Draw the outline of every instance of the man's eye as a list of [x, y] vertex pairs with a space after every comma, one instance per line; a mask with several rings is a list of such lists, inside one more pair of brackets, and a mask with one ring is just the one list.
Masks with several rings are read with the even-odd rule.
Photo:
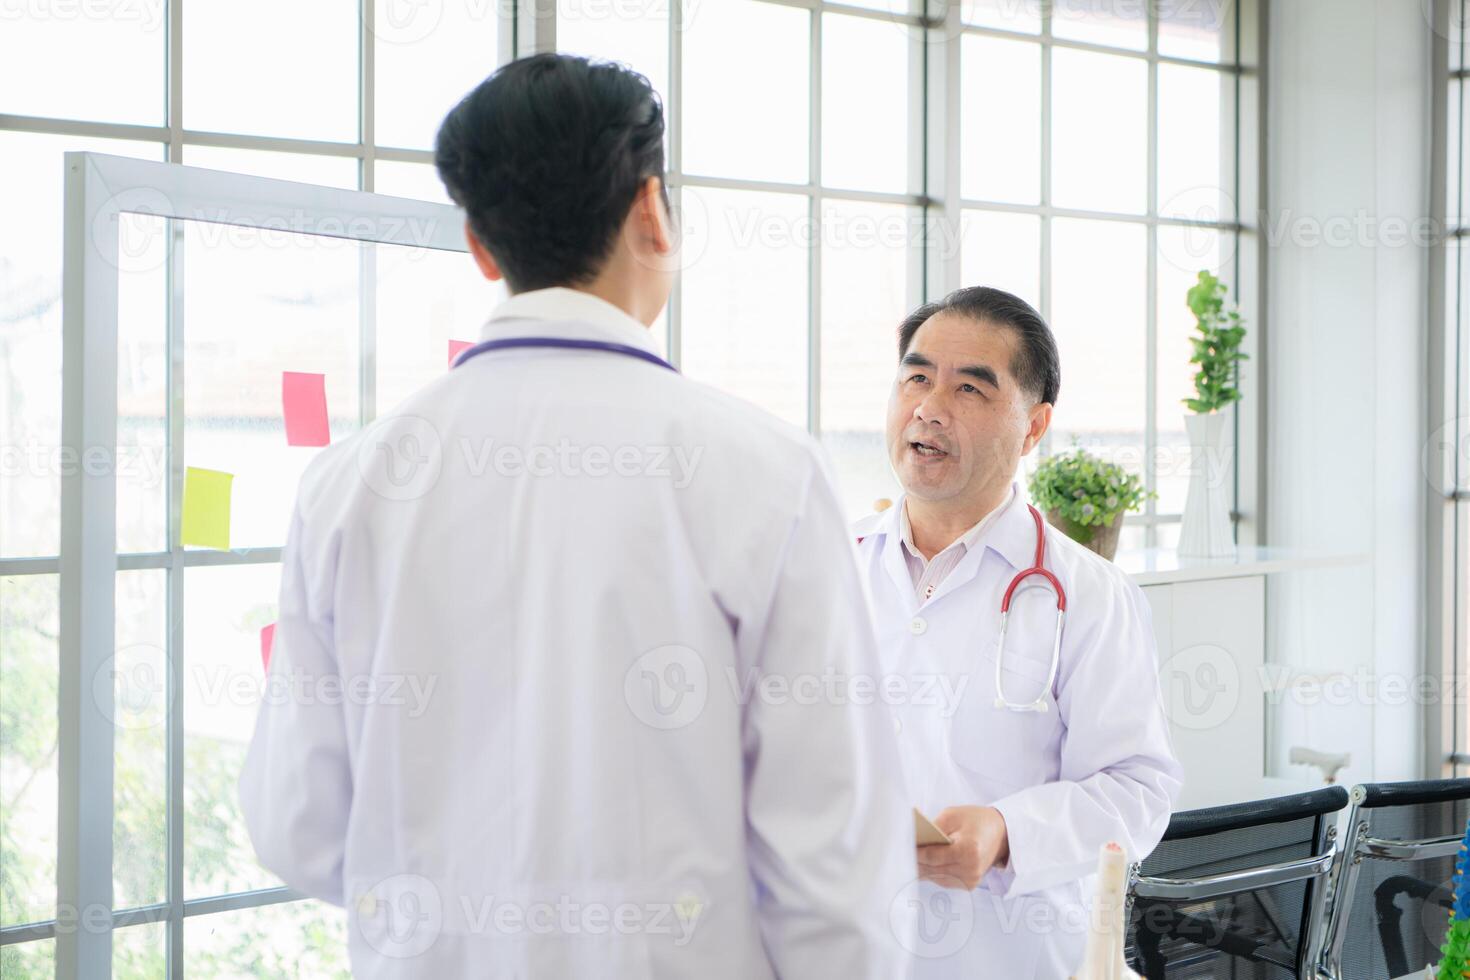
[[927, 376], [920, 374], [915, 374], [910, 376], [908, 380], [911, 382], [927, 382]]
[[979, 389], [974, 386], [974, 385], [966, 383], [967, 384], [962, 385], [961, 390], [966, 392], [979, 393]]

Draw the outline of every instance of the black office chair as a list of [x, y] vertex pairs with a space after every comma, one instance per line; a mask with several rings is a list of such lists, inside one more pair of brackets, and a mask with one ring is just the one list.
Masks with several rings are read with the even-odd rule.
[[1348, 793], [1338, 786], [1285, 797], [1175, 813], [1159, 847], [1134, 869], [1130, 879], [1127, 957], [1134, 969], [1150, 980], [1195, 978], [1257, 980], [1293, 980], [1308, 973], [1319, 956], [1326, 905], [1326, 887], [1335, 856], [1336, 816], [1348, 803]]
[[1470, 778], [1358, 785], [1354, 788], [1340, 867], [1335, 879], [1320, 975], [1331, 980], [1361, 980], [1403, 976], [1438, 961], [1451, 907], [1455, 858], [1470, 817]]

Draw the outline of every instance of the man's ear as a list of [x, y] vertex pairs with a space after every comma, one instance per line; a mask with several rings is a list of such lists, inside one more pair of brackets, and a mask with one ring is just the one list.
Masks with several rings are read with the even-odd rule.
[[1053, 407], [1051, 403], [1039, 402], [1029, 410], [1029, 426], [1023, 444], [1021, 455], [1024, 456], [1030, 453], [1041, 440], [1049, 427], [1052, 415]]
[[464, 228], [468, 246], [476, 264], [487, 280], [496, 281], [503, 279], [503, 273], [494, 257], [478, 238], [472, 229], [467, 220]]
[[673, 250], [673, 238], [671, 230], [671, 219], [666, 207], [662, 179], [656, 176], [649, 176], [644, 180], [634, 201], [632, 217], [635, 231], [641, 241], [658, 256], [668, 256]]

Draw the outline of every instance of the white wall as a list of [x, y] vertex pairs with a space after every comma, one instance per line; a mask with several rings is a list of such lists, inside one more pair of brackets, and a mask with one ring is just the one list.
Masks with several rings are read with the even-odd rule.
[[1272, 544], [1330, 551], [1369, 551], [1372, 561], [1356, 568], [1281, 576], [1270, 584], [1270, 656], [1275, 662], [1332, 679], [1329, 696], [1292, 698], [1270, 708], [1269, 774], [1304, 778], [1310, 774], [1286, 762], [1290, 745], [1353, 753], [1343, 782], [1418, 777], [1421, 772], [1419, 705], [1382, 687], [1376, 697], [1357, 678], [1413, 678], [1421, 663], [1421, 435], [1425, 386], [1424, 350], [1427, 314], [1427, 255], [1423, 247], [1388, 239], [1427, 212], [1430, 32], [1421, 0], [1275, 0], [1270, 6], [1268, 41], [1267, 221], [1268, 267], [1266, 540]]

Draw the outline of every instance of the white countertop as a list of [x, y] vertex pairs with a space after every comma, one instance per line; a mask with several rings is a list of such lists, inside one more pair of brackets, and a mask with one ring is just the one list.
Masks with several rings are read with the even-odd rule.
[[1360, 564], [1369, 561], [1368, 553], [1337, 553], [1265, 546], [1241, 546], [1233, 558], [1188, 558], [1180, 556], [1175, 550], [1159, 548], [1119, 550], [1114, 562], [1125, 570], [1141, 586], [1248, 576]]

